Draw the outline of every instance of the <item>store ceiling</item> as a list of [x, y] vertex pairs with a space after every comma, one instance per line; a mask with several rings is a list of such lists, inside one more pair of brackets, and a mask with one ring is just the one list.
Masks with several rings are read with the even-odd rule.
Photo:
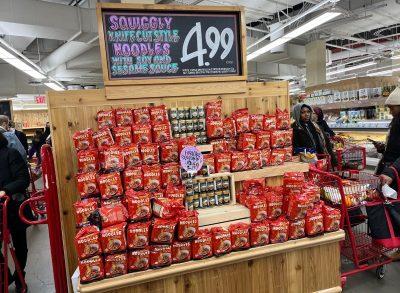
[[[0, 19], [0, 36], [15, 48], [44, 69], [49, 75], [66, 84], [96, 85], [102, 87], [102, 79], [100, 57], [97, 37], [97, 26], [94, 8], [97, 2], [121, 2], [119, 1], [72, 0], [1, 0]], [[312, 31], [293, 40], [280, 51], [273, 54], [265, 54], [256, 60], [261, 62], [249, 62], [250, 79], [282, 78], [300, 80], [304, 74], [305, 54], [304, 45], [312, 40], [324, 38], [328, 43], [327, 49], [332, 51], [331, 60], [333, 65], [346, 62], [350, 59], [368, 56], [384, 59], [390, 57], [389, 53], [395, 48], [400, 49], [400, 0], [340, 0], [335, 5], [343, 13], [339, 18], [323, 25]], [[181, 5], [245, 5], [248, 40], [249, 44], [275, 29], [277, 23], [282, 23], [303, 13], [321, 1], [315, 0], [303, 1], [291, 0], [157, 0], [158, 3]], [[0, 96], [12, 96], [17, 94], [42, 93], [47, 89], [19, 71], [8, 65], [0, 62]], [[289, 26], [289, 31], [313, 16], [322, 13], [322, 9]]]

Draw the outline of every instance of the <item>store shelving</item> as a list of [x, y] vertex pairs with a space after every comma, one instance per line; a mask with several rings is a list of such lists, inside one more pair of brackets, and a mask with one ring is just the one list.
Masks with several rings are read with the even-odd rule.
[[309, 164], [305, 163], [289, 162], [285, 162], [285, 165], [275, 166], [271, 166], [256, 170], [252, 170], [233, 173], [235, 182], [238, 182], [250, 179], [261, 178], [266, 178], [271, 177], [282, 176], [286, 172], [293, 172], [291, 171], [300, 172], [308, 172], [309, 168]]
[[317, 105], [312, 105], [315, 106], [320, 107], [323, 111], [341, 109], [354, 108], [363, 108], [368, 107], [379, 106], [384, 105], [384, 103], [387, 98], [388, 97], [380, 97], [378, 98], [373, 98], [365, 100], [359, 100], [344, 102], [340, 102], [332, 103]]
[[331, 129], [337, 132], [363, 132], [380, 133], [386, 133], [388, 130], [388, 128], [365, 128], [361, 127], [343, 128], [337, 128], [331, 127]]

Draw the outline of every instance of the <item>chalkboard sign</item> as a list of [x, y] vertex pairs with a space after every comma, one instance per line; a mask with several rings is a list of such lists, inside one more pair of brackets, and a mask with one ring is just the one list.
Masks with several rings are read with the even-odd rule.
[[7, 100], [2, 100], [4, 101], [0, 101], [0, 115], [4, 115], [9, 117], [10, 120], [12, 120], [12, 105], [11, 101]]
[[242, 65], [240, 18], [240, 13], [235, 11], [217, 12], [213, 11], [201, 12], [188, 10], [184, 11], [109, 10], [105, 9], [101, 13], [108, 74], [108, 80], [127, 80], [146, 79], [224, 76], [242, 76]]

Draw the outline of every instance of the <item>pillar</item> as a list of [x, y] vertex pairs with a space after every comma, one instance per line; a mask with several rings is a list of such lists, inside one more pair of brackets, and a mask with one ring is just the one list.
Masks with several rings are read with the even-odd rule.
[[326, 84], [326, 42], [323, 40], [317, 40], [307, 43], [305, 48], [306, 56], [306, 87], [322, 84]]

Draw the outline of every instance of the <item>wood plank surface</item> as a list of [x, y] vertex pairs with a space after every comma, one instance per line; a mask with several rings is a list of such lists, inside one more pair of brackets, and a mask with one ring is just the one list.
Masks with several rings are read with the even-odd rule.
[[301, 163], [285, 162], [285, 164], [280, 166], [273, 166], [265, 167], [261, 169], [257, 170], [253, 170], [238, 172], [233, 173], [234, 175], [235, 182], [258, 178], [266, 178], [271, 177], [282, 176], [286, 172], [295, 172], [293, 171], [302, 172], [308, 172], [309, 168], [309, 164], [305, 163]]

